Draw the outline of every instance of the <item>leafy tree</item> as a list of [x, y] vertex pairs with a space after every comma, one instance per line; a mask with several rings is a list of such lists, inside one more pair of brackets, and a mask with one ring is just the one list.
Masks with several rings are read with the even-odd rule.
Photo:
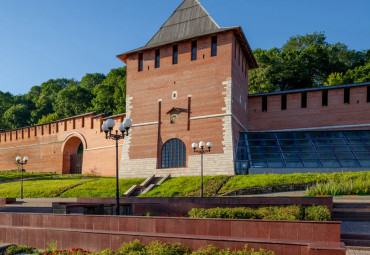
[[37, 93], [35, 93], [34, 101], [35, 105], [35, 110], [31, 111], [32, 119], [32, 123], [37, 123], [39, 119], [50, 114], [54, 112], [53, 107], [53, 103], [56, 101], [59, 91], [67, 87], [71, 87], [79, 84], [74, 79], [62, 79], [52, 79], [45, 82], [41, 84], [40, 88], [40, 92], [36, 98]]
[[[269, 92], [277, 89], [281, 90], [285, 90], [315, 87], [345, 81], [336, 81], [341, 79], [339, 74], [331, 74], [334, 73], [346, 73], [347, 70], [356, 68], [364, 65], [368, 60], [370, 55], [369, 51], [361, 51], [349, 50], [347, 46], [341, 43], [329, 44], [324, 33], [315, 33], [302, 36], [298, 35], [290, 38], [281, 48], [273, 48], [269, 50], [255, 49], [254, 54], [259, 65], [262, 70], [255, 69], [250, 72], [250, 93]], [[355, 72], [357, 76], [366, 76], [366, 69], [361, 68]], [[344, 77], [345, 80], [353, 81], [356, 79]], [[365, 80], [357, 78], [356, 80]]]
[[30, 117], [30, 113], [26, 105], [18, 104], [11, 107], [5, 112], [3, 116], [4, 126], [9, 129], [14, 129], [26, 126], [28, 125]]
[[89, 90], [83, 88], [78, 85], [74, 85], [72, 86], [63, 88], [58, 94], [53, 104], [53, 108], [57, 116], [64, 118], [85, 113], [92, 105], [91, 104], [92, 95]]
[[100, 113], [104, 113], [108, 115], [116, 114], [120, 113], [125, 112], [126, 82], [126, 67], [121, 68], [112, 69], [108, 74], [105, 80], [94, 88], [93, 93], [95, 97], [92, 101], [93, 107], [94, 110]]
[[58, 120], [62, 118], [56, 113], [52, 113], [46, 116], [42, 116], [42, 117], [38, 122], [37, 124], [39, 125], [53, 122]]
[[95, 88], [94, 87], [102, 83], [106, 77], [104, 74], [100, 73], [92, 73], [94, 74], [88, 73], [81, 79], [81, 87], [90, 91], [91, 91]]

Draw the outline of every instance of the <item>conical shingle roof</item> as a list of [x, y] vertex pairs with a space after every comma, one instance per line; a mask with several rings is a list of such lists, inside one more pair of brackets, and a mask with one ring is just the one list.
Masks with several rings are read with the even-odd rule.
[[217, 32], [220, 28], [217, 24], [199, 2], [198, 0], [184, 0], [183, 2], [163, 25], [160, 29], [154, 36], [145, 46], [152, 46], [164, 44], [169, 42], [178, 41], [183, 39], [188, 38], [205, 34]]
[[119, 55], [117, 57], [126, 62], [126, 59], [129, 54], [149, 49], [151, 49], [168, 44], [211, 34], [216, 34], [225, 31], [234, 31], [236, 37], [239, 41], [246, 55], [251, 68], [256, 68], [257, 64], [249, 45], [241, 28], [242, 27], [232, 27], [220, 28], [218, 25], [204, 8], [198, 0], [184, 0], [181, 4], [161, 27], [158, 32], [154, 35], [144, 47], [129, 51]]

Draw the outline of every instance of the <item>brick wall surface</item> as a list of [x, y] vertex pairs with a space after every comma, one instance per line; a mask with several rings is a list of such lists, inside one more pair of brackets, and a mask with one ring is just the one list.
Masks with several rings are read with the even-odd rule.
[[249, 97], [249, 107], [248, 111], [249, 117], [248, 127], [249, 131], [279, 130], [290, 129], [313, 128], [320, 128], [333, 127], [333, 129], [369, 129], [370, 123], [368, 116], [370, 116], [370, 103], [367, 102], [367, 86], [350, 87], [350, 104], [344, 104], [344, 88], [333, 88], [328, 90], [328, 106], [322, 106], [322, 90], [312, 91], [307, 91], [307, 108], [301, 108], [301, 93], [287, 93], [287, 110], [281, 110], [281, 95], [271, 95], [267, 97], [268, 103], [268, 107], [267, 112], [262, 112], [262, 96]]
[[[77, 152], [78, 147], [82, 141], [84, 148], [82, 170], [84, 174], [93, 172], [107, 176], [111, 176], [115, 175], [115, 145], [114, 141], [104, 139], [104, 133], [100, 131], [102, 121], [104, 121], [103, 116], [94, 116], [92, 113], [87, 115], [75, 117], [53, 123], [6, 132], [0, 134], [0, 153], [1, 157], [0, 164], [0, 170], [5, 170], [18, 169], [14, 159], [18, 155], [30, 157], [25, 169], [30, 172], [46, 172], [69, 173], [70, 168], [69, 155]], [[117, 124], [122, 120], [124, 115], [113, 117]], [[120, 155], [122, 151], [122, 142], [120, 142], [119, 151]]]
[[[200, 167], [200, 156], [192, 152], [191, 144], [202, 140], [213, 143], [212, 152], [205, 156], [205, 175], [224, 174], [233, 174], [232, 100], [232, 57], [235, 38], [233, 32], [218, 33], [218, 53], [216, 57], [211, 57], [211, 36], [198, 37], [198, 47], [197, 60], [191, 62], [191, 40], [178, 42], [178, 64], [172, 65], [172, 45], [167, 45], [160, 48], [161, 61], [160, 68], [154, 68], [155, 49], [148, 50], [143, 52], [144, 66], [143, 71], [138, 72], [138, 53], [133, 53], [127, 57], [127, 116], [133, 120], [134, 126], [131, 137], [125, 141], [122, 158], [120, 176], [141, 176], [169, 174], [173, 176], [188, 175], [199, 175]], [[185, 142], [187, 163], [185, 168], [169, 169], [161, 169], [161, 155], [162, 147], [169, 139], [177, 138]], [[177, 123], [171, 124], [169, 111], [174, 107], [181, 109]], [[173, 93], [177, 94], [177, 99], [173, 98]], [[191, 102], [189, 115], [189, 97]]]

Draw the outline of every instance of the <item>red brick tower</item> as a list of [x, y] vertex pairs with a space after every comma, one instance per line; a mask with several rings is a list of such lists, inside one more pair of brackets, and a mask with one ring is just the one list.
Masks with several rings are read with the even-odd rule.
[[239, 132], [247, 130], [248, 70], [258, 67], [241, 27], [220, 28], [197, 0], [185, 0], [175, 11], [150, 41], [143, 47], [118, 55], [127, 65], [127, 117], [132, 119], [134, 124], [130, 136], [125, 140], [119, 177], [145, 177], [155, 174], [161, 175], [184, 176], [199, 175], [200, 163], [200, 156], [192, 152], [191, 144], [202, 140], [206, 142], [211, 141], [213, 145], [212, 152], [204, 156], [205, 175], [234, 175], [234, 156]]

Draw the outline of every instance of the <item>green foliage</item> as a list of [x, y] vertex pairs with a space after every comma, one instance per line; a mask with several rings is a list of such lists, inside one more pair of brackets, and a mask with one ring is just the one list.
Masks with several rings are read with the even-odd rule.
[[208, 245], [208, 246], [204, 248], [200, 248], [200, 249], [191, 253], [191, 255], [272, 255], [275, 253], [274, 252], [261, 249], [258, 251], [254, 251], [254, 249], [249, 250], [248, 245], [245, 245], [244, 249], [241, 251], [231, 251], [227, 249], [228, 250], [222, 250], [217, 247], [212, 245]]
[[109, 115], [114, 114], [125, 113], [126, 72], [126, 67], [111, 70], [107, 77], [103, 74], [97, 73], [85, 75], [80, 82], [73, 79], [51, 79], [43, 83], [39, 86], [33, 86], [27, 94], [15, 96], [9, 93], [4, 93], [0, 91], [0, 129], [13, 129], [31, 125], [49, 123], [61, 119], [86, 113], [91, 111], [95, 111]]
[[12, 245], [6, 249], [5, 255], [22, 254], [32, 254], [36, 252], [36, 249], [34, 248], [21, 245], [20, 246]]
[[[0, 171], [0, 181], [7, 181], [16, 180], [21, 178], [21, 171]], [[28, 178], [45, 177], [49, 177], [55, 175], [52, 173], [35, 173], [23, 172], [23, 178]]]
[[321, 183], [331, 180], [351, 179], [364, 178], [370, 178], [370, 172], [339, 172], [337, 173], [310, 173], [304, 174], [300, 173], [292, 174], [273, 174], [251, 175], [245, 175], [235, 176], [230, 179], [222, 188], [219, 193], [220, 194], [239, 189], [257, 187], [263, 187], [277, 185], [291, 184], [314, 183], [314, 182]]
[[[200, 183], [201, 177], [178, 177], [176, 178], [172, 178], [166, 181], [159, 186], [155, 187], [154, 189], [143, 195], [139, 195], [142, 197], [196, 197], [200, 195]], [[204, 176], [204, 196], [213, 196], [221, 185], [228, 177], [226, 176]]]
[[87, 109], [91, 108], [91, 101], [93, 97], [89, 90], [83, 88], [78, 85], [72, 85], [74, 86], [64, 88], [59, 92], [55, 101], [53, 104], [53, 108], [56, 114], [61, 117], [64, 118], [81, 114], [86, 113]]
[[344, 83], [336, 75], [329, 76], [333, 73], [345, 73], [351, 69], [356, 69], [356, 79], [351, 79], [346, 77], [347, 83], [356, 82], [368, 81], [368, 72], [365, 65], [369, 60], [368, 55], [368, 51], [359, 51], [349, 50], [347, 46], [341, 43], [331, 44], [326, 41], [325, 33], [321, 32], [319, 33], [307, 34], [303, 36], [299, 35], [291, 37], [281, 48], [273, 48], [269, 50], [255, 49], [254, 54], [260, 69], [251, 70], [250, 75], [250, 93], [272, 92], [277, 90], [285, 90], [307, 88], [321, 86], [325, 83], [331, 85]]
[[[23, 182], [23, 194], [25, 198], [36, 198], [47, 197], [45, 198], [57, 197], [65, 191], [83, 183], [88, 182], [93, 180], [89, 179], [74, 178], [66, 179], [52, 179], [48, 179], [40, 180], [41, 179], [32, 180], [28, 180]], [[0, 197], [19, 197], [20, 193], [20, 182], [16, 182], [14, 183], [10, 183], [0, 184]]]
[[62, 118], [56, 113], [50, 113], [50, 114], [46, 116], [42, 116], [41, 120], [40, 118], [37, 124], [39, 125], [53, 122], [58, 120]]
[[126, 67], [121, 68], [112, 69], [103, 82], [95, 86], [93, 90], [94, 97], [92, 101], [93, 109], [98, 112], [102, 112], [110, 115], [125, 112], [126, 84]]
[[[115, 178], [97, 178], [87, 182], [86, 182], [81, 185], [67, 191], [61, 194], [61, 197], [114, 197], [116, 188], [115, 183]], [[138, 185], [146, 179], [137, 178], [135, 179], [120, 179], [119, 184], [120, 196], [123, 197], [125, 192], [134, 185]]]
[[305, 208], [301, 206], [293, 205], [291, 206], [274, 206], [268, 207], [250, 208], [246, 207], [228, 208], [220, 208], [220, 207], [208, 209], [198, 208], [193, 208], [189, 213], [189, 218], [216, 218], [239, 219], [251, 219], [274, 220], [302, 220], [323, 221], [327, 221], [331, 219], [331, 214], [328, 208], [324, 206], [312, 206]]
[[306, 194], [309, 195], [360, 195], [358, 194], [366, 195], [370, 195], [370, 180], [368, 174], [363, 174], [358, 176], [355, 178], [351, 178], [345, 177], [338, 179], [332, 179], [327, 182], [322, 183], [318, 183], [314, 186], [307, 189]]
[[134, 240], [134, 241], [127, 243], [123, 243], [119, 249], [118, 252], [119, 255], [123, 255], [127, 254], [134, 255], [144, 254], [146, 248], [144, 244], [143, 244], [138, 240]]
[[184, 255], [190, 253], [190, 249], [179, 243], [170, 244], [157, 241], [154, 241], [149, 244], [146, 248], [146, 255]]
[[7, 110], [5, 112], [2, 119], [3, 121], [3, 127], [5, 127], [8, 129], [15, 129], [19, 127], [26, 126], [28, 123], [30, 118], [30, 114], [29, 110], [27, 106], [22, 104], [19, 104], [12, 106]]
[[305, 217], [304, 219], [308, 221], [327, 221], [331, 220], [331, 213], [327, 207], [325, 206], [310, 206], [305, 208]]

